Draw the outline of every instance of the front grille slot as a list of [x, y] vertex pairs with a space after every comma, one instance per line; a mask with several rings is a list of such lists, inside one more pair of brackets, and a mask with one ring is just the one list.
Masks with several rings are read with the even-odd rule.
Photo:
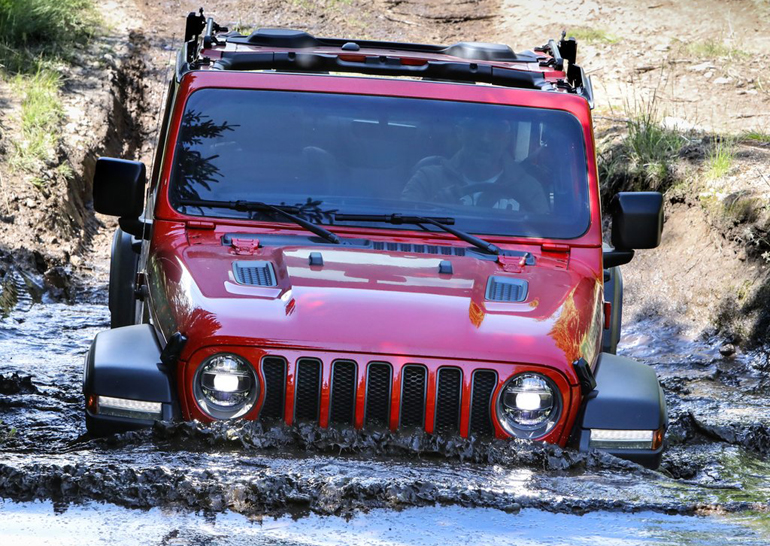
[[478, 370], [473, 375], [473, 381], [470, 414], [470, 424], [469, 435], [491, 436], [494, 432], [491, 417], [491, 409], [492, 395], [497, 382], [497, 376], [495, 372], [487, 370]]
[[319, 418], [320, 395], [321, 379], [321, 365], [320, 361], [313, 359], [300, 359], [297, 364], [295, 398], [295, 422], [304, 421], [310, 421], [317, 422]]
[[391, 380], [392, 376], [390, 364], [384, 363], [375, 363], [369, 364], [368, 369], [366, 401], [365, 420], [367, 425], [388, 427], [389, 423], [391, 392]]
[[436, 412], [434, 430], [435, 433], [458, 433], [460, 426], [461, 396], [462, 390], [462, 373], [460, 369], [456, 368], [441, 368], [438, 372], [436, 400]]
[[262, 370], [265, 382], [265, 391], [264, 400], [260, 416], [261, 419], [271, 419], [282, 420], [284, 417], [285, 397], [286, 375], [286, 363], [282, 358], [274, 357], [265, 357], [262, 362]]
[[355, 415], [357, 376], [356, 362], [351, 361], [335, 361], [332, 368], [329, 423], [353, 426], [355, 422]]
[[402, 369], [401, 390], [401, 411], [400, 424], [404, 427], [424, 427], [426, 388], [426, 370], [423, 366], [411, 365], [407, 365]]

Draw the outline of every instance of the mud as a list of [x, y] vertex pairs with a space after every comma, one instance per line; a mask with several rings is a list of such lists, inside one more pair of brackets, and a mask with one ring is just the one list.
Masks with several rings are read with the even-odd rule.
[[[94, 440], [86, 434], [82, 417], [81, 375], [83, 354], [95, 333], [109, 326], [106, 305], [35, 304], [27, 311], [13, 311], [0, 324], [0, 353], [8, 355], [0, 367], [0, 497], [23, 502], [52, 500], [64, 508], [94, 501], [131, 508], [192, 510], [207, 513], [237, 512], [251, 517], [320, 514], [348, 517], [378, 509], [410, 509], [440, 505], [501, 510], [512, 513], [535, 508], [539, 512], [579, 514], [602, 512], [695, 515], [720, 513], [741, 516], [769, 511], [770, 484], [768, 391], [760, 382], [767, 359], [761, 354], [720, 355], [721, 340], [691, 340], [643, 322], [629, 325], [621, 352], [653, 364], [662, 380], [671, 412], [670, 446], [659, 472], [654, 472], [602, 453], [581, 453], [553, 446], [517, 441], [484, 442], [424, 435], [321, 429], [311, 425], [290, 427], [250, 423], [203, 425], [199, 423], [158, 423], [151, 429]], [[749, 395], [743, 385], [757, 387]]]

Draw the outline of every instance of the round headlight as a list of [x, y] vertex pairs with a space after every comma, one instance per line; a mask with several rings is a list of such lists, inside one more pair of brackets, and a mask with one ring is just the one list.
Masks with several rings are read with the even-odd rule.
[[207, 359], [199, 366], [194, 379], [194, 395], [201, 408], [212, 417], [219, 419], [229, 419], [242, 416], [254, 406], [258, 393], [258, 384], [252, 367], [241, 357], [231, 354], [217, 354]]
[[561, 407], [561, 400], [558, 390], [551, 380], [542, 375], [535, 373], [522, 373], [511, 378], [502, 389], [496, 405], [498, 418], [502, 427], [510, 434], [516, 437], [529, 439], [541, 437], [550, 431], [559, 419]]

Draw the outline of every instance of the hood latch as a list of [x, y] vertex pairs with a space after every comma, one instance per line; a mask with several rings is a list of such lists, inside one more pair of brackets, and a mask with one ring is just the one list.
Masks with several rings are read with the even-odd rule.
[[253, 255], [259, 246], [259, 240], [255, 238], [239, 238], [233, 237], [231, 240], [231, 247], [236, 255]]

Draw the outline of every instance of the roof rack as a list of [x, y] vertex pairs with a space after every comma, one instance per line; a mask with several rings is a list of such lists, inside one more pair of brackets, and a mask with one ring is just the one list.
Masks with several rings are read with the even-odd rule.
[[[206, 66], [215, 70], [274, 70], [298, 72], [345, 72], [389, 76], [407, 76], [442, 80], [484, 83], [508, 87], [552, 91], [559, 89], [584, 97], [593, 108], [593, 89], [582, 68], [575, 64], [578, 43], [574, 38], [566, 39], [566, 32], [562, 32], [561, 41], [550, 40], [546, 45], [535, 48], [535, 52], [547, 53], [551, 58], [536, 55], [531, 52], [515, 53], [508, 45], [470, 42], [462, 42], [447, 46], [364, 40], [347, 40], [332, 38], [318, 38], [302, 31], [286, 29], [260, 29], [247, 36], [234, 33], [226, 34], [228, 29], [217, 24], [212, 17], [205, 18], [202, 7], [199, 13], [192, 12], [187, 16], [184, 45], [179, 52], [177, 62], [177, 81], [187, 72]], [[228, 43], [287, 49], [315, 49], [322, 48], [339, 49], [339, 52], [286, 51], [266, 51], [244, 52], [223, 50], [219, 59], [213, 60], [203, 55], [201, 51], [223, 43]], [[513, 62], [534, 63], [540, 61], [540, 66], [548, 66], [562, 72], [567, 61], [566, 80], [548, 81], [542, 72], [514, 69], [482, 62]], [[399, 56], [389, 55], [385, 51], [412, 52], [451, 56], [461, 61], [426, 60], [411, 59], [405, 64]], [[375, 54], [360, 53], [361, 49], [382, 51]]]
[[552, 39], [545, 45], [534, 48], [535, 52], [544, 52], [549, 54], [551, 58], [545, 61], [541, 61], [541, 66], [552, 66], [557, 70], [564, 70], [564, 61], [568, 62], [566, 73], [567, 77], [567, 83], [573, 88], [573, 92], [584, 97], [588, 101], [591, 108], [594, 108], [594, 97], [592, 83], [590, 78], [586, 77], [584, 70], [576, 64], [577, 50], [577, 42], [574, 37], [566, 38], [566, 31], [563, 31], [560, 39], [558, 43]]

